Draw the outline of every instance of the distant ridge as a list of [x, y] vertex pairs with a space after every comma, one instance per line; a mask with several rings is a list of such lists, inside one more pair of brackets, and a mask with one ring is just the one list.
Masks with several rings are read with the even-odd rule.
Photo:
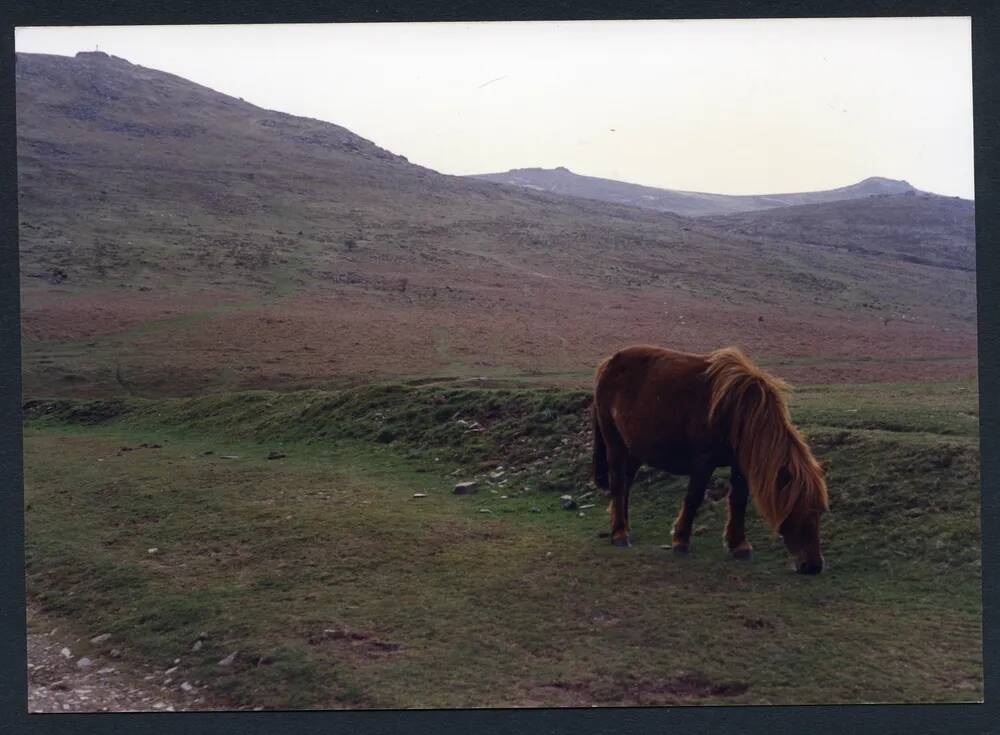
[[619, 181], [576, 174], [563, 166], [552, 169], [534, 168], [515, 169], [504, 173], [490, 173], [471, 176], [480, 180], [554, 193], [622, 204], [694, 217], [757, 211], [780, 207], [864, 198], [871, 196], [900, 194], [917, 190], [905, 181], [879, 177], [871, 177], [851, 185], [825, 191], [760, 195], [728, 195], [656, 188]]

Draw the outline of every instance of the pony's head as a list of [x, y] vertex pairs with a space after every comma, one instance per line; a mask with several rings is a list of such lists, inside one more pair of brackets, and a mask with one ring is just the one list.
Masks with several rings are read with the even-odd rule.
[[822, 571], [824, 562], [820, 542], [820, 518], [829, 506], [824, 470], [792, 423], [784, 394], [787, 384], [757, 368], [743, 353], [733, 347], [710, 353], [707, 374], [711, 387], [709, 422], [728, 429], [729, 439], [741, 469], [746, 477], [759, 513], [783, 539], [786, 547], [796, 560], [796, 569], [801, 573], [816, 574]]
[[824, 562], [820, 539], [820, 520], [827, 507], [827, 491], [822, 468], [810, 453], [778, 471], [779, 490], [777, 494], [791, 496], [796, 499], [782, 520], [780, 514], [770, 519], [774, 528], [780, 535], [788, 551], [796, 559], [796, 571], [805, 574], [818, 574], [823, 570]]

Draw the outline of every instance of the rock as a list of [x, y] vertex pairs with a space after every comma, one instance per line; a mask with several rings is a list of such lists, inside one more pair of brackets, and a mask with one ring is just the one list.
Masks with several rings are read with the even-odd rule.
[[266, 459], [271, 460], [285, 458], [287, 455], [281, 452], [275, 451], [272, 450], [267, 456]]
[[208, 638], [209, 638], [209, 634], [206, 632], [199, 632], [198, 637], [197, 635], [198, 640], [204, 640]]
[[579, 506], [581, 510], [583, 510], [591, 508], [596, 507], [595, 504], [585, 504], [580, 506]]
[[459, 495], [465, 495], [472, 494], [477, 492], [479, 483], [475, 481], [467, 481], [465, 482], [457, 483], [454, 487], [453, 493]]
[[729, 493], [730, 489], [730, 485], [728, 481], [721, 478], [714, 478], [709, 485], [705, 496], [712, 502], [716, 502], [726, 497]]
[[703, 535], [705, 533], [709, 530], [707, 526], [699, 526], [694, 529], [693, 534], [697, 536]]
[[102, 675], [113, 673], [116, 670], [112, 667], [105, 667], [97, 671], [97, 674]]
[[577, 508], [577, 504], [575, 500], [569, 495], [564, 495], [560, 497], [561, 505], [563, 509], [568, 510], [574, 510]]
[[501, 469], [490, 473], [490, 477], [493, 479], [497, 479], [501, 478], [505, 474], [503, 470]]
[[427, 493], [414, 493], [412, 497], [415, 498], [422, 498], [427, 497]]
[[190, 692], [194, 691], [194, 688], [189, 682], [185, 681], [180, 686], [181, 689], [186, 692]]
[[149, 554], [155, 554], [159, 551], [158, 547], [152, 547], [147, 550], [148, 555]]
[[540, 508], [536, 506], [537, 507], [532, 507], [530, 510], [530, 512], [536, 513], [540, 513], [541, 511], [541, 509]]
[[196, 640], [192, 647], [192, 651], [198, 652], [197, 651], [201, 650], [203, 644], [202, 640]]
[[118, 648], [113, 648], [110, 653], [110, 654], [113, 658], [117, 658], [121, 657], [122, 653], [122, 650]]
[[491, 510], [487, 508], [483, 508], [479, 509], [480, 514], [481, 513], [492, 513], [492, 510]]
[[179, 667], [177, 666], [172, 666], [172, 667], [168, 669], [165, 672], [164, 671], [165, 675], [169, 675], [177, 671]]
[[220, 458], [227, 459], [240, 459], [240, 455], [220, 455]]
[[104, 633], [96, 636], [90, 639], [91, 644], [100, 644], [105, 642], [112, 636], [108, 633]]
[[94, 663], [87, 657], [82, 657], [77, 661], [76, 666], [81, 669], [88, 668]]
[[234, 652], [229, 655], [218, 662], [218, 665], [225, 666], [229, 666], [233, 664], [239, 652]]
[[68, 659], [72, 658], [72, 654], [69, 648], [65, 647], [63, 648], [62, 648], [60, 652], [63, 657], [67, 659]]

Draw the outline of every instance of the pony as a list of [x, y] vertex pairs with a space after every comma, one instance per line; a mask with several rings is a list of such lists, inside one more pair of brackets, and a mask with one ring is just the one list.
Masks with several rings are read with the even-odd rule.
[[829, 506], [824, 470], [791, 420], [785, 396], [788, 384], [760, 369], [738, 348], [728, 347], [705, 354], [694, 354], [643, 345], [625, 348], [600, 363], [597, 369], [592, 410], [593, 433], [593, 480], [610, 495], [611, 541], [615, 546], [630, 546], [629, 489], [643, 463], [676, 475], [689, 475], [688, 489], [672, 530], [672, 548], [676, 554], [689, 552], [694, 519], [715, 468], [731, 467], [724, 542], [733, 558], [748, 560], [754, 554], [745, 534], [745, 514], [748, 497], [752, 496], [759, 513], [780, 536], [802, 574], [819, 574], [824, 564], [819, 535], [820, 519]]

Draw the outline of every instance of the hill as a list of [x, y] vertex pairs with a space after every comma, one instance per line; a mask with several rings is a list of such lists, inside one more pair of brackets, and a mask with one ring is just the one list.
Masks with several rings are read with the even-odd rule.
[[[890, 252], [804, 246], [793, 233], [780, 239], [741, 234], [733, 223], [696, 220], [669, 213], [439, 174], [411, 163], [340, 126], [263, 109], [177, 77], [96, 52], [73, 57], [17, 54], [16, 64], [25, 394], [185, 394], [233, 388], [328, 387], [380, 378], [455, 380], [472, 377], [586, 385], [599, 358], [631, 342], [655, 342], [697, 351], [735, 342], [797, 382], [969, 376], [975, 372], [975, 273], [897, 257]], [[909, 196], [892, 215], [903, 222], [917, 215], [925, 200]], [[959, 239], [971, 231], [965, 222], [941, 222]]]
[[658, 188], [577, 174], [564, 167], [552, 169], [530, 168], [513, 170], [503, 173], [473, 175], [474, 179], [573, 196], [622, 204], [695, 217], [770, 209], [795, 205], [854, 199], [886, 194], [898, 194], [916, 191], [908, 182], [877, 177], [872, 177], [852, 185], [824, 191], [762, 195], [727, 195]]
[[838, 249], [863, 255], [874, 255], [951, 269], [975, 272], [975, 246], [974, 204], [967, 200], [911, 191], [904, 194], [883, 194], [860, 199], [794, 206], [770, 210], [704, 218], [704, 221], [733, 232], [759, 239], [763, 238]]

